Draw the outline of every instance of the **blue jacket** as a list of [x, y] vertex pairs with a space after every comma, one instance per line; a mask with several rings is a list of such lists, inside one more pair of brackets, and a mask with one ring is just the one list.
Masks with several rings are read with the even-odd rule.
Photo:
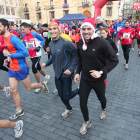
[[117, 36], [119, 32], [123, 27], [124, 29], [124, 22], [120, 22], [122, 23], [117, 23], [114, 25], [114, 29], [116, 33]]

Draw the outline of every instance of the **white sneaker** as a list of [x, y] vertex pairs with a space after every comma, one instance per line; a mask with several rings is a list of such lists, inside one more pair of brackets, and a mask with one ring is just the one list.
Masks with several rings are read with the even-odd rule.
[[28, 61], [31, 61], [30, 57], [29, 59], [28, 57]]
[[8, 98], [9, 98], [11, 94], [10, 93], [10, 87], [6, 87], [6, 91], [4, 91], [7, 99]]
[[102, 120], [106, 119], [106, 109], [104, 110], [102, 110], [100, 116], [101, 121]]
[[20, 120], [16, 122], [16, 128], [14, 128], [15, 134], [15, 138], [20, 138], [22, 136], [23, 132], [22, 127], [23, 129], [23, 122], [24, 121]]
[[44, 78], [44, 82], [47, 81], [47, 83], [50, 78], [50, 75], [46, 75]]
[[138, 53], [140, 57], [140, 52], [138, 52]]
[[126, 65], [126, 60], [124, 60], [124, 65]]
[[58, 90], [56, 89], [52, 92], [54, 94], [58, 94]]
[[132, 51], [134, 51], [134, 48], [132, 48]]
[[37, 88], [39, 89], [35, 89], [35, 93], [39, 93], [41, 90], [41, 88]]
[[116, 55], [119, 56], [119, 52], [118, 51]]
[[47, 85], [47, 81], [45, 81], [43, 82], [44, 88], [41, 90], [43, 90], [45, 94], [49, 93], [49, 90]]
[[80, 130], [80, 133], [83, 135], [87, 133], [87, 129], [90, 127], [91, 127], [92, 124], [90, 120], [86, 122], [83, 122], [83, 124]]
[[49, 53], [45, 52], [44, 55], [45, 53], [45, 55]]
[[128, 69], [128, 64], [126, 64], [125, 67], [125, 69]]
[[67, 110], [66, 108], [65, 112], [64, 112], [60, 115], [64, 118], [68, 117], [69, 115], [73, 113], [73, 110]]

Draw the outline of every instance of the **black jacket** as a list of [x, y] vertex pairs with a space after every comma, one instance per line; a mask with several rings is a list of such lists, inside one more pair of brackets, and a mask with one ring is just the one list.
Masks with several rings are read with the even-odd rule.
[[118, 49], [116, 45], [112, 39], [108, 37], [110, 36], [108, 35], [106, 39], [108, 42], [109, 40], [109, 42], [113, 48], [116, 54], [118, 51]]
[[[107, 78], [107, 73], [108, 73], [117, 66], [117, 65], [119, 61], [112, 47], [109, 42], [103, 39], [103, 38], [98, 37], [92, 40], [88, 43], [87, 44], [87, 50], [84, 51], [82, 48], [83, 44], [83, 42], [81, 39], [78, 43], [78, 48], [77, 46], [78, 52], [78, 67], [76, 72], [78, 75], [82, 71], [81, 79], [82, 78], [88, 81], [99, 81], [103, 80]], [[97, 79], [91, 76], [89, 71], [92, 71], [90, 70], [103, 71], [103, 73], [101, 77]], [[109, 59], [110, 63], [106, 64], [106, 59]]]

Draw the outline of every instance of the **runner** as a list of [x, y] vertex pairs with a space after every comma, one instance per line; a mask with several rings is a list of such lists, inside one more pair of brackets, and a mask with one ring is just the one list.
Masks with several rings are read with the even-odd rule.
[[[137, 37], [135, 35], [133, 38], [133, 42], [132, 45], [133, 43], [132, 49], [134, 52], [134, 48], [136, 43]], [[133, 28], [135, 32], [136, 28], [138, 28], [137, 23], [137, 22], [136, 20], [133, 25], [132, 23], [132, 28]]]
[[50, 34], [52, 37], [52, 42], [50, 42], [49, 46], [52, 54], [50, 60], [49, 60], [45, 63], [42, 64], [43, 69], [44, 68], [52, 64], [53, 64], [54, 69], [55, 73], [55, 80], [56, 88], [58, 89], [58, 93], [63, 103], [66, 107], [67, 109], [63, 112], [61, 116], [64, 118], [66, 117], [73, 112], [73, 110], [69, 102], [69, 100], [76, 96], [79, 92], [79, 89], [74, 90], [76, 91], [71, 91], [72, 87], [72, 79], [75, 68], [76, 70], [78, 60], [77, 55], [77, 50], [73, 43], [61, 37], [60, 36], [59, 26], [59, 22], [55, 20], [49, 24], [49, 30]]
[[[106, 82], [107, 73], [108, 73], [114, 68], [115, 68], [118, 63], [118, 59], [113, 49], [109, 43], [109, 42], [99, 37], [98, 36], [95, 32], [95, 23], [93, 19], [91, 18], [86, 18], [83, 23], [81, 27], [81, 32], [82, 38], [78, 43], [78, 53], [79, 57], [78, 62], [78, 66], [75, 77], [74, 79], [76, 83], [79, 83], [80, 75], [81, 71], [82, 72], [80, 84], [80, 89], [79, 93], [80, 99], [80, 105], [82, 113], [84, 118], [84, 122], [80, 130], [81, 135], [82, 134], [86, 134], [87, 130], [92, 124], [89, 118], [87, 103], [88, 99], [91, 89], [94, 89], [98, 98], [101, 103], [102, 109], [100, 117], [101, 121], [102, 120], [106, 118], [106, 100], [105, 96]], [[110, 59], [110, 63], [106, 64], [106, 58]]]
[[119, 31], [118, 36], [117, 36], [119, 40], [120, 38], [121, 42], [121, 43], [123, 51], [125, 62], [124, 61], [125, 67], [125, 69], [128, 69], [129, 53], [132, 45], [132, 39], [135, 35], [135, 32], [133, 28], [129, 27], [130, 26], [130, 22], [128, 21], [125, 22], [125, 27]]
[[[31, 33], [30, 28], [29, 24], [28, 24], [24, 22], [20, 26], [23, 33], [24, 33], [23, 38], [24, 41], [26, 46], [29, 51], [29, 53], [32, 63], [32, 72], [33, 72], [38, 83], [41, 85], [40, 78], [40, 74], [39, 76], [38, 70], [44, 77], [44, 82], [47, 82], [50, 77], [50, 76], [45, 74], [45, 73], [42, 69], [40, 65], [41, 53], [41, 47], [44, 45], [45, 39], [38, 34], [34, 32], [32, 32]], [[37, 88], [39, 89], [35, 89], [35, 93], [37, 93], [41, 92], [41, 88]], [[46, 87], [48, 91], [45, 93], [49, 93], [49, 90], [46, 84]], [[40, 42], [41, 40], [41, 44]]]
[[121, 29], [124, 28], [124, 22], [122, 22], [122, 17], [119, 17], [118, 21], [119, 19], [119, 22], [115, 24], [114, 28], [116, 36], [117, 40], [116, 38], [117, 42], [117, 46], [118, 50], [117, 56], [119, 56], [119, 53], [120, 41], [117, 37], [118, 34]]
[[0, 128], [14, 128], [15, 134], [15, 138], [20, 138], [21, 137], [23, 133], [23, 128], [22, 130], [23, 126], [23, 122], [24, 121], [20, 120], [16, 122], [12, 122], [8, 120], [0, 120]]
[[138, 29], [137, 27], [135, 31], [137, 40], [138, 51], [139, 57], [140, 55], [140, 27], [138, 27]]
[[4, 56], [8, 57], [8, 58], [4, 60], [5, 65], [9, 65], [7, 64], [10, 63], [10, 67], [8, 72], [9, 74], [9, 78], [10, 90], [13, 96], [14, 101], [16, 106], [16, 112], [9, 118], [12, 120], [16, 119], [20, 116], [24, 115], [24, 112], [22, 108], [21, 107], [20, 95], [18, 91], [18, 85], [20, 80], [22, 80], [22, 82], [26, 88], [26, 89], [30, 90], [38, 88], [42, 88], [46, 93], [46, 84], [44, 81], [43, 85], [41, 85], [37, 83], [30, 83], [29, 70], [28, 64], [27, 63], [25, 59], [29, 54], [23, 43], [21, 42], [19, 38], [12, 34], [8, 31], [9, 27], [9, 24], [7, 20], [1, 18], [0, 21], [0, 35], [3, 35], [5, 39], [5, 46], [7, 46], [7, 48], [3, 50], [3, 52]]

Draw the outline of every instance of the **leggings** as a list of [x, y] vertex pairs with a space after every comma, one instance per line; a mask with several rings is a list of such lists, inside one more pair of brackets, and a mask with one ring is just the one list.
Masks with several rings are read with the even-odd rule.
[[122, 43], [123, 55], [124, 53], [124, 59], [126, 60], [126, 64], [128, 64], [129, 58], [129, 53], [131, 48], [131, 44], [129, 44], [123, 45]]
[[0, 69], [8, 72], [8, 68], [2, 65], [4, 64], [4, 59], [0, 59]]
[[88, 121], [89, 120], [89, 116], [87, 104], [89, 95], [92, 88], [94, 90], [98, 98], [101, 103], [102, 110], [103, 109], [107, 108], [106, 107], [106, 100], [105, 96], [106, 84], [106, 80], [102, 81], [87, 81], [83, 79], [81, 79], [80, 86], [79, 97], [80, 95], [80, 105], [83, 116], [85, 121]]
[[32, 64], [32, 71], [35, 75], [38, 71], [39, 70], [40, 72], [41, 68], [40, 63], [40, 58], [42, 57], [33, 57], [35, 58], [31, 58]]
[[71, 91], [72, 89], [72, 78], [70, 77], [60, 77], [58, 80], [55, 76], [55, 82], [57, 90], [58, 88], [58, 93], [62, 101], [68, 110], [72, 110], [72, 108], [69, 102], [69, 100], [73, 98], [79, 93], [79, 89], [77, 89], [73, 91]]

